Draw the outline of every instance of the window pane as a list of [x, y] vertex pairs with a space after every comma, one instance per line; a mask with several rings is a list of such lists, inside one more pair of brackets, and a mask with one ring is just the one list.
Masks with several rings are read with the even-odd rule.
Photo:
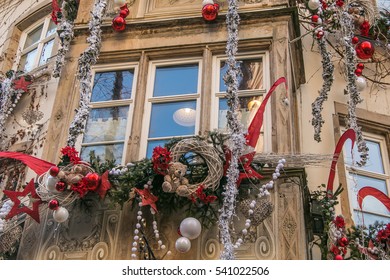
[[171, 136], [192, 135], [195, 133], [196, 111], [196, 101], [187, 101], [183, 102], [161, 103], [156, 104], [152, 104], [152, 108], [150, 125], [149, 132], [149, 138], [164, 137]]
[[35, 60], [37, 53], [37, 49], [35, 49], [22, 56], [20, 62], [18, 69], [22, 71], [27, 72], [31, 71], [33, 69]]
[[[384, 174], [384, 170], [381, 152], [380, 147], [380, 143], [374, 141], [368, 140], [366, 140], [367, 146], [369, 149], [369, 158], [365, 166], [363, 167], [358, 167], [361, 169], [368, 171]], [[359, 160], [359, 153], [357, 149], [357, 145], [355, 143], [353, 151], [353, 156], [351, 156], [351, 146], [352, 142], [348, 139], [345, 144], [344, 151], [345, 163], [348, 165], [352, 165], [353, 160], [355, 162]]]
[[42, 34], [43, 24], [41, 25], [32, 31], [33, 32], [28, 33], [24, 47], [24, 49], [30, 46], [31, 46], [36, 43], [40, 40], [41, 32]]
[[[353, 175], [349, 174], [349, 186], [351, 186], [351, 194], [353, 197], [352, 201], [352, 205], [354, 209], [358, 209], [357, 196], [357, 192], [362, 188], [366, 186], [373, 187], [381, 191], [387, 195], [387, 189], [385, 180], [378, 179], [360, 175]], [[369, 196], [364, 199], [363, 204], [363, 210], [368, 211], [385, 214], [384, 212], [380, 212], [380, 202], [374, 198]], [[355, 187], [355, 183], [358, 185]]]
[[48, 59], [51, 57], [53, 45], [54, 43], [54, 39], [44, 44], [42, 52], [39, 63], [39, 67], [40, 66], [48, 62]]
[[147, 149], [146, 158], [150, 158], [152, 157], [153, 149], [158, 146], [164, 147], [165, 143], [172, 139], [168, 139], [166, 140], [152, 140], [148, 141]]
[[355, 225], [362, 225], [364, 224], [366, 226], [374, 224], [376, 221], [381, 222], [388, 223], [390, 222], [390, 218], [372, 214], [367, 213], [363, 213], [355, 210], [353, 214], [354, 218]]
[[46, 34], [46, 38], [55, 33], [57, 28], [57, 26], [51, 19], [48, 27], [48, 30]]
[[[243, 59], [238, 61], [242, 74], [243, 75], [238, 77], [239, 84], [238, 89], [241, 90], [250, 90], [261, 89], [263, 85], [263, 75], [262, 58], [254, 58], [252, 59]], [[228, 65], [223, 60], [220, 64], [220, 83], [219, 92], [226, 92], [226, 87], [223, 78], [226, 73], [228, 69]]]
[[[244, 129], [247, 130], [253, 118], [261, 104], [263, 97], [261, 96], [254, 97], [239, 97], [240, 105], [239, 116]], [[228, 109], [227, 100], [226, 98], [220, 98], [219, 102], [218, 125], [218, 129], [223, 129], [221, 130], [227, 129], [227, 121], [226, 117]]]
[[122, 160], [124, 145], [125, 144], [115, 144], [111, 145], [102, 145], [90, 146], [82, 147], [80, 155], [83, 161], [87, 161], [91, 160], [89, 155], [91, 151], [94, 151], [95, 155], [100, 157], [102, 161], [109, 160], [115, 160], [115, 164], [120, 164]]
[[188, 65], [182, 65], [170, 66], [158, 67], [156, 68], [154, 88], [153, 96], [156, 97], [165, 96], [169, 96], [183, 94], [192, 94], [198, 92], [198, 64], [192, 64]]
[[120, 107], [115, 107], [92, 109], [90, 112], [85, 131], [83, 143], [99, 142], [106, 141], [124, 140], [126, 131], [128, 113], [129, 107], [127, 106], [122, 106]]
[[91, 102], [107, 101], [112, 100], [117, 100], [130, 99], [132, 94], [132, 87], [134, 75], [134, 69], [127, 70], [121, 70], [109, 72], [104, 72], [96, 73], [94, 79], [94, 83], [93, 90], [91, 98]]

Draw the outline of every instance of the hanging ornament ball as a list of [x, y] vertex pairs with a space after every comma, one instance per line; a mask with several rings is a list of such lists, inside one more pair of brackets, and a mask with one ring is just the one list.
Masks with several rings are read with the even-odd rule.
[[321, 4], [320, 0], [309, 0], [308, 3], [308, 5], [309, 9], [313, 10], [317, 10], [320, 6]]
[[356, 87], [358, 91], [362, 91], [366, 88], [367, 84], [366, 79], [363, 77], [357, 77], [356, 80]]
[[85, 177], [86, 181], [87, 179], [87, 184], [92, 187], [94, 187], [98, 185], [99, 183], [100, 178], [98, 174], [96, 173], [88, 173]]
[[125, 5], [126, 4], [126, 0], [114, 0], [114, 5], [117, 7], [121, 7]]
[[59, 204], [58, 200], [54, 199], [50, 200], [50, 201], [48, 205], [49, 209], [53, 210], [57, 210], [59, 208]]
[[359, 68], [355, 70], [355, 75], [359, 77], [360, 76], [362, 75], [362, 69], [359, 69]]
[[202, 9], [202, 14], [203, 18], [207, 21], [212, 21], [216, 19], [218, 15], [218, 10], [217, 6], [216, 6], [212, 4], [206, 4]]
[[359, 38], [355, 36], [355, 37], [352, 38], [352, 42], [353, 44], [357, 44], [359, 42]]
[[61, 181], [60, 181], [55, 185], [55, 189], [59, 192], [61, 192], [65, 191], [65, 190], [67, 186], [65, 182]]
[[356, 45], [356, 54], [358, 58], [363, 59], [367, 59], [371, 58], [374, 52], [374, 47], [372, 43], [368, 41], [363, 41]]
[[183, 220], [180, 225], [180, 231], [182, 236], [191, 239], [195, 239], [200, 236], [201, 230], [201, 226], [200, 222], [196, 219], [192, 217], [188, 217]]
[[358, 63], [357, 65], [357, 69], [362, 69], [363, 71], [364, 67], [365, 67], [363, 63]]
[[112, 25], [113, 29], [118, 32], [125, 30], [126, 24], [126, 22], [124, 18], [120, 16], [116, 16], [113, 20]]
[[128, 5], [125, 5], [120, 8], [121, 9], [119, 15], [120, 17], [125, 18], [129, 15], [129, 10], [127, 6]]
[[334, 259], [337, 260], [343, 260], [343, 257], [340, 255], [336, 255]]
[[313, 23], [314, 22], [317, 23], [319, 19], [319, 16], [317, 15], [313, 15], [311, 19]]
[[46, 188], [51, 192], [57, 192], [56, 187], [56, 185], [59, 180], [57, 177], [52, 177], [54, 176], [49, 175], [46, 180]]
[[49, 173], [51, 176], [56, 177], [60, 171], [59, 167], [55, 166], [54, 166], [50, 168]]
[[344, 5], [344, 1], [340, 0], [337, 0], [336, 3], [336, 4], [338, 7], [342, 7]]
[[205, 5], [210, 5], [208, 4], [214, 5], [214, 1], [212, 0], [203, 0], [202, 5], [203, 8]]
[[191, 248], [191, 242], [188, 238], [184, 237], [181, 237], [176, 240], [175, 245], [176, 250], [180, 252], [180, 253], [184, 253], [188, 252]]
[[345, 247], [347, 246], [349, 242], [347, 237], [344, 237], [340, 238], [338, 242], [341, 247]]
[[59, 207], [58, 209], [53, 212], [53, 217], [56, 222], [60, 223], [64, 222], [68, 219], [69, 215], [69, 213], [67, 209], [63, 207]]
[[324, 35], [324, 32], [322, 31], [318, 31], [316, 35], [317, 39], [321, 39]]

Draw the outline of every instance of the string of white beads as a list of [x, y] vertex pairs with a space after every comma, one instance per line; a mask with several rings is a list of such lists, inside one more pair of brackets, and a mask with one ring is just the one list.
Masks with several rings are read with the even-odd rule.
[[131, 258], [134, 259], [137, 257], [136, 253], [138, 250], [138, 243], [140, 238], [139, 235], [139, 229], [141, 228], [142, 214], [143, 214], [141, 209], [142, 205], [142, 202], [139, 202], [139, 209], [137, 213], [137, 220], [136, 227], [134, 231], [134, 241], [132, 245], [132, 251]]
[[263, 185], [259, 188], [259, 192], [258, 197], [260, 198], [264, 196], [268, 196], [270, 195], [269, 190], [273, 188], [274, 184], [274, 180], [275, 181], [281, 176], [280, 172], [284, 169], [284, 166], [286, 162], [286, 161], [284, 158], [279, 160], [274, 172], [272, 175], [272, 180], [271, 180], [267, 183]]

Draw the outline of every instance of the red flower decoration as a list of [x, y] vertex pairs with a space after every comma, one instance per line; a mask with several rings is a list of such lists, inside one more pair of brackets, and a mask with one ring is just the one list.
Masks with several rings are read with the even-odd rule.
[[79, 156], [78, 155], [78, 151], [73, 147], [67, 146], [61, 149], [61, 151], [62, 155], [68, 157], [69, 161], [73, 164], [78, 164], [81, 160]]
[[360, 28], [360, 32], [362, 36], [368, 36], [369, 34], [370, 26], [369, 22], [365, 20], [361, 25]]
[[378, 242], [386, 242], [387, 238], [388, 240], [389, 235], [387, 234], [386, 230], [382, 230], [384, 229], [380, 230], [379, 230], [377, 234], [377, 237], [376, 238]]
[[332, 245], [331, 249], [329, 250], [335, 255], [339, 255], [340, 254], [340, 250], [339, 249], [336, 245]]
[[158, 146], [153, 149], [152, 161], [153, 165], [153, 170], [158, 174], [162, 175], [166, 175], [168, 170], [169, 164], [172, 159], [171, 157], [171, 153], [167, 148], [163, 148], [160, 146]]
[[190, 198], [193, 203], [195, 203], [197, 202], [197, 198], [202, 202], [206, 204], [208, 204], [214, 202], [217, 198], [216, 196], [212, 195], [206, 195], [204, 192], [205, 187], [202, 183], [197, 189], [195, 193], [196, 196], [192, 195]]
[[334, 221], [333, 221], [337, 228], [344, 228], [345, 226], [345, 221], [343, 217], [341, 216], [337, 216]]

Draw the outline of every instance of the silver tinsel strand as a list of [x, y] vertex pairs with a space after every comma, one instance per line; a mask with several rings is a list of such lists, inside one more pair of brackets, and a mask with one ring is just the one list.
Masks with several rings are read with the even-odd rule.
[[90, 46], [83, 52], [78, 61], [78, 70], [77, 77], [80, 82], [80, 98], [79, 107], [76, 111], [76, 114], [69, 128], [69, 134], [67, 142], [67, 146], [74, 146], [77, 138], [84, 130], [89, 113], [89, 106], [92, 89], [92, 81], [91, 66], [96, 64], [101, 46], [101, 25], [107, 4], [107, 0], [97, 0], [92, 11], [92, 17], [89, 23], [90, 36], [86, 39]]
[[53, 72], [53, 77], [59, 77], [63, 66], [65, 61], [65, 57], [69, 50], [70, 44], [74, 36], [74, 22], [68, 18], [68, 15], [66, 10], [67, 0], [64, 0], [61, 9], [62, 13], [62, 17], [58, 20], [60, 21], [58, 31], [59, 32], [60, 44], [57, 54], [55, 66]]
[[323, 80], [323, 84], [321, 90], [319, 91], [319, 95], [316, 99], [312, 104], [312, 113], [313, 117], [312, 120], [312, 124], [314, 128], [314, 138], [317, 142], [321, 142], [321, 135], [320, 137], [322, 126], [325, 123], [322, 116], [323, 104], [328, 98], [328, 94], [332, 86], [334, 79], [334, 66], [331, 60], [331, 54], [327, 51], [326, 44], [326, 39], [323, 37], [317, 40], [318, 44], [320, 53], [322, 58], [322, 64], [323, 72], [322, 76]]
[[349, 95], [348, 105], [347, 128], [351, 128], [355, 131], [357, 138], [357, 145], [361, 160], [356, 163], [360, 166], [364, 166], [366, 164], [368, 157], [368, 148], [362, 134], [361, 129], [357, 124], [356, 109], [357, 104], [362, 102], [360, 95], [356, 87], [356, 77], [355, 73], [356, 57], [356, 52], [353, 45], [352, 40], [354, 33], [354, 25], [352, 16], [346, 11], [343, 11], [340, 16], [340, 20], [344, 46], [345, 46], [346, 70], [347, 82], [347, 91]]
[[228, 105], [227, 120], [230, 137], [230, 149], [232, 153], [230, 166], [227, 171], [227, 182], [224, 187], [223, 198], [223, 204], [220, 210], [219, 222], [220, 238], [224, 248], [220, 256], [222, 260], [231, 260], [235, 259], [234, 250], [231, 234], [229, 229], [235, 214], [235, 207], [237, 191], [236, 183], [239, 176], [239, 165], [238, 160], [242, 153], [245, 142], [242, 126], [238, 117], [239, 101], [237, 92], [238, 90], [238, 80], [237, 78], [239, 71], [235, 57], [238, 47], [238, 32], [239, 22], [238, 5], [236, 0], [228, 0], [228, 11], [226, 17], [228, 36], [226, 48], [228, 70], [224, 78], [227, 89], [227, 99]]

